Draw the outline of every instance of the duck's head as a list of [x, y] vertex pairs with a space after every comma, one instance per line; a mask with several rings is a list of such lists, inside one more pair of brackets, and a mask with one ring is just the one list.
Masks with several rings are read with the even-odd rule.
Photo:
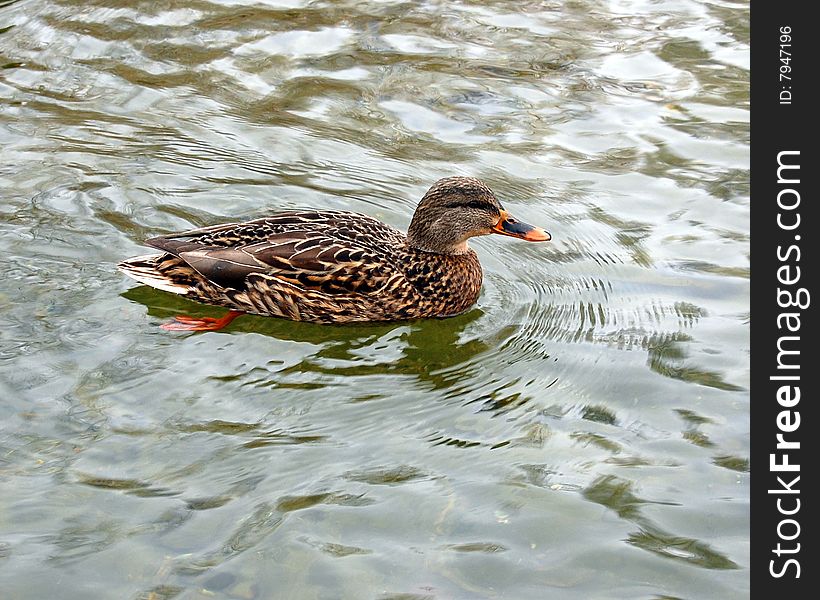
[[408, 230], [408, 244], [415, 249], [442, 254], [460, 254], [467, 251], [467, 240], [471, 237], [495, 233], [532, 241], [550, 241], [551, 235], [542, 229], [519, 221], [505, 211], [491, 189], [478, 179], [467, 177], [448, 177], [437, 181], [426, 193], [418, 205]]

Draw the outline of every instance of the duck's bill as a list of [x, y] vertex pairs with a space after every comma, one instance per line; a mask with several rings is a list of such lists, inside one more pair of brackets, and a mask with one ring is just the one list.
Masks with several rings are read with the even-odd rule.
[[543, 229], [517, 220], [502, 209], [501, 214], [501, 218], [497, 224], [492, 228], [493, 233], [496, 233], [535, 242], [551, 240], [551, 235]]

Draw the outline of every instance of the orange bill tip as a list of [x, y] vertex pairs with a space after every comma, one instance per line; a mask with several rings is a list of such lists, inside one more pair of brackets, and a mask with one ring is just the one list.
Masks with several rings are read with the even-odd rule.
[[548, 232], [541, 228], [525, 223], [519, 221], [510, 215], [506, 211], [502, 210], [501, 217], [498, 222], [492, 229], [493, 233], [496, 233], [534, 242], [547, 241], [551, 241], [551, 236]]

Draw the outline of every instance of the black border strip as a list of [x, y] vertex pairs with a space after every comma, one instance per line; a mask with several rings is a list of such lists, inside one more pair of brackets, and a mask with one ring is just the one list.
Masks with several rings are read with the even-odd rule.
[[751, 231], [753, 259], [751, 313], [752, 364], [751, 421], [752, 448], [751, 537], [751, 588], [753, 597], [767, 598], [776, 593], [796, 598], [810, 597], [816, 567], [812, 558], [818, 554], [808, 517], [816, 510], [809, 488], [813, 483], [812, 438], [816, 398], [812, 347], [817, 330], [812, 302], [820, 302], [820, 296], [815, 295], [815, 239], [809, 209], [817, 200], [815, 180], [818, 166], [810, 137], [817, 128], [818, 117], [808, 113], [818, 102], [810, 91], [817, 53], [811, 39], [818, 33], [808, 14], [809, 3], [783, 2], [756, 4], [752, 13], [752, 104], [751, 187], [753, 202]]

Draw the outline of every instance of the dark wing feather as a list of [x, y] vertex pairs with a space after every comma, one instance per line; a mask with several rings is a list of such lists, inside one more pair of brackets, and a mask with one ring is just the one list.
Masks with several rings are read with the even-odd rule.
[[254, 274], [272, 276], [293, 285], [330, 294], [370, 293], [382, 288], [396, 271], [391, 251], [403, 244], [404, 236], [400, 232], [373, 218], [352, 213], [324, 211], [286, 213], [254, 221], [191, 230], [148, 240], [147, 244], [179, 257], [204, 277], [220, 286], [241, 290], [246, 288], [248, 276]]
[[205, 248], [180, 252], [178, 256], [199, 273], [220, 286], [241, 289], [247, 276], [253, 273], [266, 273], [265, 265], [259, 263], [241, 249], [225, 248]]

